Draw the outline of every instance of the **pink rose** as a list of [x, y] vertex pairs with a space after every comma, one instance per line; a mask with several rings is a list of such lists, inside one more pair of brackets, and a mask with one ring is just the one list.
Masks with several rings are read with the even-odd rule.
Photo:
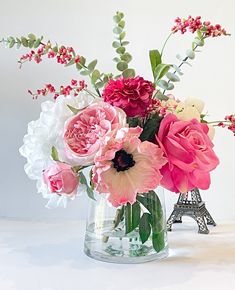
[[168, 162], [161, 170], [163, 177], [161, 181], [162, 186], [174, 192], [180, 192], [185, 193], [195, 188], [208, 189], [210, 185], [210, 171], [216, 168], [219, 163], [219, 161], [213, 150], [213, 144], [208, 135], [209, 130], [207, 125], [199, 122], [195, 119], [188, 121], [180, 121], [174, 114], [168, 114], [161, 122], [158, 134], [156, 137], [159, 144], [163, 149], [168, 160]]
[[76, 160], [79, 165], [88, 165], [93, 163], [95, 154], [96, 154], [100, 147], [100, 145], [105, 136], [112, 131], [121, 127], [126, 126], [126, 116], [124, 112], [120, 109], [112, 106], [102, 101], [98, 101], [93, 103], [86, 108], [82, 110], [75, 116], [70, 119], [67, 123], [65, 127], [64, 141], [66, 145], [68, 158], [69, 156], [74, 160]]
[[71, 195], [75, 195], [79, 183], [79, 179], [77, 175], [74, 172], [69, 165], [60, 162], [56, 162], [56, 163], [47, 169], [43, 172], [43, 179], [45, 183], [48, 187], [51, 192], [53, 193]]
[[155, 88], [151, 82], [143, 79], [143, 78], [138, 76], [134, 78], [122, 78], [115, 80], [110, 80], [105, 88], [103, 93], [103, 97], [104, 101], [110, 104], [120, 108], [124, 110], [128, 117], [136, 117], [138, 116], [142, 117], [146, 116], [148, 106], [152, 104], [152, 98], [151, 98]]

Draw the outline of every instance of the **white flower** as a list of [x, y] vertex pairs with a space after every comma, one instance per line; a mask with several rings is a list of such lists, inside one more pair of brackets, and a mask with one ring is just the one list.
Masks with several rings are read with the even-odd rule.
[[57, 206], [65, 206], [69, 197], [56, 195], [49, 192], [42, 179], [42, 172], [54, 162], [51, 158], [51, 149], [53, 145], [58, 151], [60, 160], [67, 162], [71, 165], [75, 165], [66, 158], [63, 139], [64, 129], [64, 125], [67, 119], [72, 117], [73, 114], [67, 105], [80, 109], [86, 107], [90, 102], [90, 98], [86, 95], [80, 95], [76, 97], [68, 96], [67, 97], [59, 96], [55, 102], [51, 101], [46, 101], [41, 104], [41, 111], [39, 119], [28, 124], [28, 131], [23, 140], [24, 144], [19, 150], [21, 155], [27, 159], [27, 163], [25, 165], [25, 171], [29, 178], [37, 181], [37, 188], [38, 192], [42, 193], [44, 198], [50, 199], [47, 205], [48, 207]]

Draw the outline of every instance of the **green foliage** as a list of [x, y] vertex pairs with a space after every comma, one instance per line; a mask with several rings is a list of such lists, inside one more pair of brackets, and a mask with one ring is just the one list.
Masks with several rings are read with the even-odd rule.
[[58, 151], [57, 150], [53, 145], [51, 151], [51, 156], [54, 161], [59, 161]]
[[94, 200], [95, 200], [94, 193], [94, 192], [88, 184], [88, 183], [85, 176], [81, 170], [79, 173], [79, 179], [80, 183], [86, 186], [86, 190], [88, 197]]
[[156, 114], [152, 115], [151, 115], [149, 119], [145, 122], [142, 133], [141, 132], [140, 138], [142, 142], [145, 141], [150, 141], [150, 142], [155, 140], [155, 135], [157, 134], [160, 124], [162, 117], [160, 117]]
[[157, 82], [159, 80], [168, 72], [172, 65], [160, 63], [160, 65], [159, 63], [155, 69], [154, 73], [155, 81]]
[[[125, 26], [124, 15], [122, 12], [117, 12], [113, 19], [115, 23], [115, 26], [113, 30], [117, 40], [112, 43], [112, 45], [119, 57], [115, 57], [112, 61], [117, 62], [116, 68], [121, 72], [122, 72], [122, 75], [124, 78], [133, 77], [135, 76], [135, 72], [133, 69], [129, 69], [129, 64], [132, 60], [132, 56], [126, 51], [126, 47], [129, 43], [130, 42], [124, 40], [126, 36], [126, 32], [124, 30]], [[114, 78], [120, 77], [120, 75], [119, 75]]]
[[[163, 249], [165, 245], [164, 234], [164, 215], [160, 200], [159, 199], [157, 195], [154, 191], [148, 191], [150, 192], [146, 193], [137, 196], [137, 200], [148, 210], [149, 214], [148, 213], [149, 216], [144, 218], [143, 225], [141, 225], [142, 221], [140, 220], [140, 227], [143, 229], [139, 231], [141, 232], [142, 230], [142, 236], [141, 238], [141, 233], [140, 235], [142, 242], [147, 240], [146, 239], [148, 235], [149, 238], [151, 227], [152, 229], [152, 241], [154, 249], [158, 252]], [[146, 233], [144, 227], [146, 227]], [[142, 215], [141, 219], [144, 217]]]
[[127, 69], [128, 68], [128, 64], [126, 62], [122, 61], [118, 63], [117, 64], [117, 68], [119, 71], [123, 71]]
[[157, 66], [160, 64], [161, 64], [162, 60], [161, 59], [161, 55], [158, 50], [151, 50], [149, 51], [149, 55], [152, 71], [153, 75], [155, 76], [154, 74]]
[[147, 241], [151, 233], [150, 215], [149, 213], [144, 213], [141, 218], [140, 220], [139, 229], [140, 238], [143, 244]]
[[168, 72], [166, 75], [166, 76], [169, 80], [173, 82], [177, 82], [181, 80], [180, 79], [175, 73]]
[[133, 69], [129, 69], [129, 68], [125, 70], [122, 72], [123, 77], [126, 78], [135, 77], [135, 70]]
[[70, 109], [72, 113], [76, 115], [80, 110], [81, 109], [78, 109], [72, 106], [67, 104], [67, 107]]

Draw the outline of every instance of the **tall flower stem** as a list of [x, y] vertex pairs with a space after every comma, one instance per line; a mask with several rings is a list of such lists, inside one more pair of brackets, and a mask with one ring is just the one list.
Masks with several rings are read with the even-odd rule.
[[161, 50], [161, 53], [160, 54], [162, 58], [163, 53], [167, 43], [170, 38], [174, 33], [175, 32], [171, 32], [166, 39]]

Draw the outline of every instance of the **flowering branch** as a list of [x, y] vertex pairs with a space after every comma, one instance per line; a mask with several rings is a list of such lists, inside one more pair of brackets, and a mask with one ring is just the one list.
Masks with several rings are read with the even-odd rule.
[[58, 46], [59, 45], [52, 46], [50, 40], [45, 43], [43, 41], [42, 43], [43, 37], [38, 38], [34, 34], [30, 33], [27, 37], [15, 38], [11, 36], [6, 39], [3, 38], [0, 42], [4, 43], [10, 48], [15, 46], [19, 49], [21, 46], [26, 47], [32, 49], [38, 49], [36, 50], [32, 50], [19, 58], [20, 68], [22, 64], [28, 61], [34, 61], [38, 63], [42, 62], [43, 56], [47, 56], [49, 59], [54, 58], [58, 61], [56, 62], [63, 65], [66, 67], [73, 65], [75, 65], [77, 70], [79, 71], [81, 75], [90, 77], [92, 85], [93, 85], [98, 95], [101, 96], [98, 88], [102, 88], [108, 81], [112, 76], [109, 74], [103, 74], [96, 68], [97, 60], [94, 60], [87, 65], [86, 64], [86, 59], [82, 56], [78, 55], [72, 47]]
[[88, 90], [87, 91], [87, 86], [84, 81], [84, 80], [78, 82], [77, 80], [71, 80], [71, 84], [64, 87], [65, 86], [60, 86], [60, 90], [56, 90], [54, 86], [51, 84], [46, 84], [44, 88], [40, 89], [38, 89], [36, 93], [34, 93], [30, 90], [27, 92], [33, 96], [33, 99], [37, 99], [40, 96], [45, 96], [49, 94], [53, 94], [54, 95], [53, 98], [56, 99], [59, 95], [63, 95], [65, 97], [72, 94], [75, 97], [79, 95], [77, 94], [83, 90], [87, 92], [94, 97], [98, 97]]
[[235, 137], [235, 114], [231, 114], [233, 115], [229, 115], [225, 116], [224, 120], [222, 121], [215, 121], [207, 122], [207, 124], [211, 124], [211, 125], [220, 127], [225, 128], [226, 128], [231, 131], [232, 131]]

